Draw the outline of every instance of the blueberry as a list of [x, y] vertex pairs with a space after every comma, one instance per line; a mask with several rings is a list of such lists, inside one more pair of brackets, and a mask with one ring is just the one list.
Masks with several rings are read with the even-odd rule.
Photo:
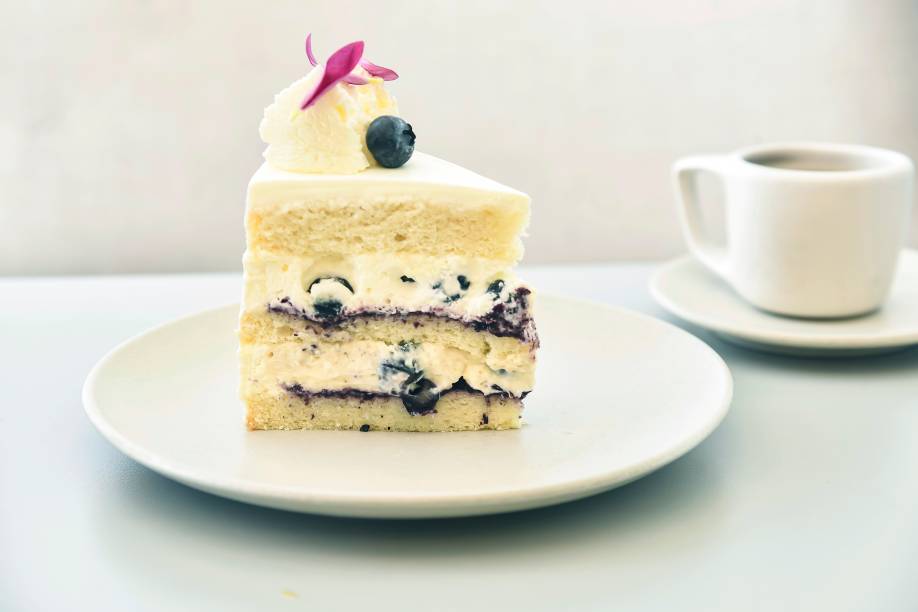
[[415, 283], [415, 279], [411, 277], [405, 275], [401, 275], [400, 280], [404, 283]]
[[367, 432], [371, 429], [370, 428], [369, 424], [364, 424], [360, 426], [359, 430], [362, 432]]
[[489, 284], [487, 288], [486, 292], [493, 295], [495, 299], [499, 297], [505, 285], [504, 280], [498, 279]]
[[353, 294], [354, 290], [351, 284], [345, 278], [333, 276], [323, 276], [315, 279], [311, 282], [307, 290], [309, 292], [311, 292], [314, 286], [320, 282], [326, 280], [331, 280], [337, 282], [345, 287], [349, 291]]
[[425, 378], [423, 378], [408, 387], [401, 395], [402, 402], [408, 412], [413, 415], [420, 414], [425, 414], [433, 411], [439, 399], [440, 394], [433, 382]]
[[[405, 356], [401, 356], [381, 362], [379, 372], [381, 387], [388, 392], [399, 397], [408, 413], [413, 415], [429, 413], [434, 410], [440, 394], [434, 383], [424, 377], [424, 372], [419, 366], [416, 361]], [[417, 346], [416, 342], [408, 340], [399, 343], [398, 348], [402, 351], [407, 351]]]
[[317, 284], [327, 281], [331, 281], [344, 287], [348, 291], [353, 294], [354, 290], [352, 286], [345, 278], [334, 276], [323, 276], [313, 280], [308, 287], [308, 291], [315, 296], [314, 308], [316, 314], [319, 318], [330, 319], [338, 317], [343, 309], [343, 303], [333, 295], [325, 295], [328, 290], [328, 284], [316, 292], [320, 295], [315, 295], [313, 291]]
[[314, 302], [314, 309], [317, 316], [321, 318], [336, 318], [341, 313], [343, 306], [340, 301], [331, 299], [327, 300]]
[[405, 164], [413, 154], [416, 137], [410, 124], [398, 117], [385, 115], [375, 118], [369, 125], [366, 134], [366, 146], [379, 165], [388, 168], [396, 168]]
[[457, 281], [459, 285], [461, 290], [466, 291], [470, 286], [470, 282], [465, 275], [457, 275]]

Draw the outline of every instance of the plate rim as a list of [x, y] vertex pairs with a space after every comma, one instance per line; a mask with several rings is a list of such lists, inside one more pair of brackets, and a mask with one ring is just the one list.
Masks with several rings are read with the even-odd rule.
[[121, 433], [106, 418], [94, 392], [107, 366], [135, 343], [168, 327], [199, 317], [204, 317], [239, 306], [237, 302], [226, 303], [170, 319], [131, 336], [114, 346], [95, 363], [84, 381], [81, 395], [85, 413], [98, 432], [122, 454], [157, 473], [196, 489], [251, 504], [303, 513], [372, 518], [440, 518], [500, 513], [553, 505], [593, 495], [624, 485], [665, 466], [691, 451], [715, 431], [729, 412], [734, 394], [734, 383], [732, 373], [722, 357], [703, 340], [671, 323], [651, 315], [623, 307], [551, 293], [539, 293], [540, 299], [558, 300], [601, 309], [615, 316], [635, 317], [682, 335], [698, 349], [708, 352], [717, 371], [716, 377], [722, 382], [719, 401], [704, 424], [682, 440], [664, 451], [622, 470], [591, 473], [585, 476], [541, 485], [499, 489], [477, 493], [401, 494], [397, 496], [357, 491], [326, 492], [286, 485], [267, 484], [225, 476], [212, 477], [146, 448]]
[[[841, 334], [829, 337], [785, 332], [758, 332], [730, 324], [696, 311], [685, 308], [671, 298], [663, 287], [663, 278], [677, 268], [687, 263], [698, 266], [705, 274], [711, 274], [689, 253], [661, 263], [653, 273], [648, 283], [649, 290], [656, 303], [670, 313], [687, 322], [697, 325], [710, 331], [765, 345], [784, 347], [843, 351], [848, 350], [898, 348], [918, 344], [918, 327], [912, 332], [885, 333], [872, 335], [856, 334]], [[918, 249], [903, 249], [913, 255], [918, 258]], [[759, 311], [766, 315], [773, 317], [764, 311]]]

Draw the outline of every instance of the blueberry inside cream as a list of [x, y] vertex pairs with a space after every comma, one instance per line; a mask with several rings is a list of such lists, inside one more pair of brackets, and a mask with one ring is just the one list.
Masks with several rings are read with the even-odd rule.
[[245, 283], [239, 328], [240, 390], [250, 429], [349, 429], [357, 431], [445, 431], [519, 428], [524, 399], [533, 390], [538, 337], [535, 324], [533, 292], [513, 271], [522, 253], [521, 236], [529, 220], [529, 197], [460, 167], [415, 150], [416, 133], [384, 86], [399, 74], [366, 59], [370, 45], [351, 43], [323, 57], [306, 44], [311, 73], [278, 94], [265, 112], [260, 131], [266, 143], [265, 162], [249, 182], [245, 219], [247, 248], [244, 258]]

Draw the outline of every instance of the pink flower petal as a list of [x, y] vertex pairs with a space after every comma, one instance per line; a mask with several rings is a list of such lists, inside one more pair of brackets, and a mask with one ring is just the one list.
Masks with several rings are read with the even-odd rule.
[[331, 55], [326, 62], [323, 74], [313, 91], [305, 97], [301, 105], [301, 109], [305, 110], [334, 85], [348, 77], [352, 71], [360, 62], [364, 48], [364, 41], [356, 41], [343, 47]]
[[397, 79], [399, 75], [394, 70], [381, 66], [375, 64], [364, 58], [359, 64], [372, 76], [381, 78], [385, 81], [389, 81]]
[[318, 65], [318, 62], [315, 57], [313, 53], [311, 42], [311, 33], [307, 35], [305, 44], [305, 48], [307, 57], [311, 65], [314, 67]]
[[355, 75], [351, 74], [346, 77], [344, 77], [343, 81], [348, 84], [353, 85], [364, 85], [368, 83], [368, 80], [362, 77]]

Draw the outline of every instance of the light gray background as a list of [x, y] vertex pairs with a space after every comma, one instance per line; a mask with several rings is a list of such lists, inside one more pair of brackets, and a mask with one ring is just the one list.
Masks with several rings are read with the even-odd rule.
[[393, 87], [405, 116], [416, 126], [420, 147], [529, 192], [535, 199], [527, 262], [662, 258], [683, 251], [669, 191], [668, 167], [675, 158], [690, 153], [723, 151], [776, 138], [848, 141], [895, 148], [918, 158], [918, 131], [914, 124], [918, 100], [918, 3], [911, 0], [756, 0], [676, 2], [566, 0], [540, 2], [472, 0], [429, 2], [349, 0], [254, 3], [237, 0], [185, 3], [130, 0], [40, 1], [3, 3], [0, 18], [0, 274], [213, 270], [238, 269], [243, 240], [241, 222], [245, 183], [261, 160], [257, 124], [273, 94], [304, 73], [303, 35], [313, 30], [320, 57], [356, 37], [367, 40], [369, 57], [403, 74]]

